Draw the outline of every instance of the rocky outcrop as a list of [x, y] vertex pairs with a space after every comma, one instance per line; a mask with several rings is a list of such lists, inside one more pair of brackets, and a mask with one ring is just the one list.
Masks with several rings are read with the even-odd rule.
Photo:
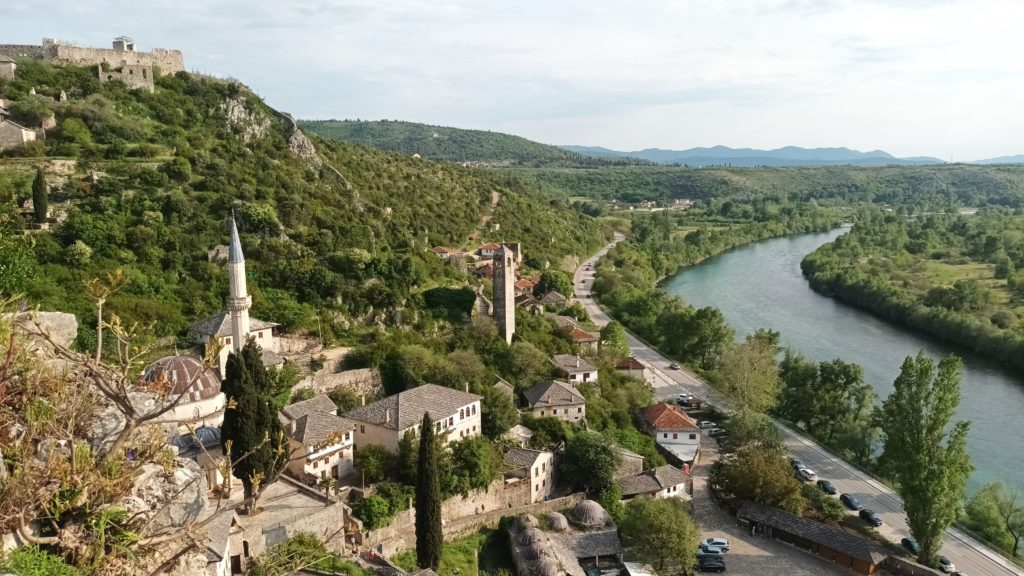
[[248, 143], [264, 137], [271, 127], [271, 120], [258, 111], [251, 108], [249, 104], [244, 98], [237, 97], [226, 100], [223, 107], [229, 127], [240, 132], [244, 142]]
[[175, 467], [170, 473], [158, 464], [148, 463], [139, 467], [131, 493], [121, 504], [131, 514], [140, 514], [152, 521], [150, 527], [152, 532], [157, 534], [163, 531], [178, 528], [197, 521], [203, 514], [207, 505], [205, 490], [205, 478], [198, 464], [191, 460], [180, 458], [175, 460]]
[[36, 325], [56, 343], [65, 347], [70, 347], [77, 336], [78, 323], [75, 314], [59, 312], [23, 312], [15, 315], [15, 322], [24, 325], [29, 329], [25, 332], [38, 343], [39, 337], [35, 336], [37, 332]]

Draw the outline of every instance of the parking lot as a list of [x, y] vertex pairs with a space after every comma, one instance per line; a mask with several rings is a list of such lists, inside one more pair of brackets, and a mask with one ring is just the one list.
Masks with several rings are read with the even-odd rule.
[[693, 503], [694, 515], [702, 529], [701, 539], [712, 537], [722, 537], [729, 540], [731, 550], [724, 555], [727, 567], [727, 574], [753, 575], [822, 576], [850, 576], [852, 572], [835, 566], [817, 557], [786, 544], [761, 536], [751, 536], [748, 530], [741, 526], [735, 517], [722, 509], [713, 501], [708, 493], [706, 482], [711, 462], [717, 459], [716, 441], [703, 433], [701, 457], [702, 462], [695, 467]]

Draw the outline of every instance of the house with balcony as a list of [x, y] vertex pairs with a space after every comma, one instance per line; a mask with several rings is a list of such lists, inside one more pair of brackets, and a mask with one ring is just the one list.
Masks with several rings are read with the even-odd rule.
[[356, 424], [355, 448], [371, 444], [380, 445], [393, 452], [397, 452], [399, 443], [406, 432], [419, 433], [424, 413], [428, 414], [435, 428], [435, 433], [443, 436], [446, 443], [481, 434], [481, 404], [482, 396], [433, 384], [425, 384], [347, 412], [344, 416]]
[[281, 421], [289, 440], [291, 456], [286, 468], [289, 475], [309, 485], [314, 485], [322, 478], [329, 476], [339, 480], [352, 476], [356, 424], [352, 421], [337, 415], [335, 403], [323, 393], [309, 399], [291, 404], [283, 408], [280, 414]]
[[675, 405], [662, 402], [643, 409], [640, 414], [641, 424], [645, 432], [653, 436], [658, 446], [680, 465], [692, 464], [699, 451], [701, 434], [696, 422], [687, 415], [682, 409]]

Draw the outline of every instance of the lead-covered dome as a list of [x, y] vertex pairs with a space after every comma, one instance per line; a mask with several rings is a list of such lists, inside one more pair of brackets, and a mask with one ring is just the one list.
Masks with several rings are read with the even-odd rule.
[[537, 561], [531, 572], [537, 576], [558, 576], [560, 572], [558, 563], [553, 559], [549, 557], [545, 557]]
[[519, 517], [519, 522], [520, 528], [524, 529], [533, 528], [537, 528], [539, 525], [537, 518], [532, 515], [528, 514], [524, 514]]
[[181, 403], [195, 402], [212, 398], [218, 395], [221, 391], [221, 381], [211, 369], [203, 365], [197, 358], [190, 356], [168, 356], [154, 362], [145, 369], [142, 380], [148, 389], [158, 394], [164, 395], [172, 399], [184, 393]]
[[583, 500], [576, 505], [573, 510], [572, 515], [574, 521], [582, 526], [590, 528], [602, 527], [606, 524], [607, 518], [607, 514], [601, 505], [595, 501], [591, 500]]
[[529, 528], [521, 531], [517, 538], [520, 545], [525, 546], [539, 542], [544, 542], [544, 534], [537, 528]]
[[554, 512], [547, 515], [547, 523], [551, 530], [558, 531], [566, 531], [569, 527], [568, 520], [562, 513]]

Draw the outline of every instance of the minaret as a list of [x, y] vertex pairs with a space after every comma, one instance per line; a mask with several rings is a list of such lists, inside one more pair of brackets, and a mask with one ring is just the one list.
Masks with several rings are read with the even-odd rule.
[[232, 212], [229, 252], [227, 266], [229, 275], [230, 291], [226, 303], [231, 318], [233, 351], [237, 353], [244, 346], [250, 330], [249, 310], [252, 304], [251, 297], [247, 294], [245, 267], [244, 258], [234, 217]]
[[493, 257], [493, 283], [492, 287], [493, 305], [493, 314], [500, 336], [510, 345], [515, 331], [515, 298], [514, 285], [516, 277], [516, 267], [519, 251], [502, 244]]

